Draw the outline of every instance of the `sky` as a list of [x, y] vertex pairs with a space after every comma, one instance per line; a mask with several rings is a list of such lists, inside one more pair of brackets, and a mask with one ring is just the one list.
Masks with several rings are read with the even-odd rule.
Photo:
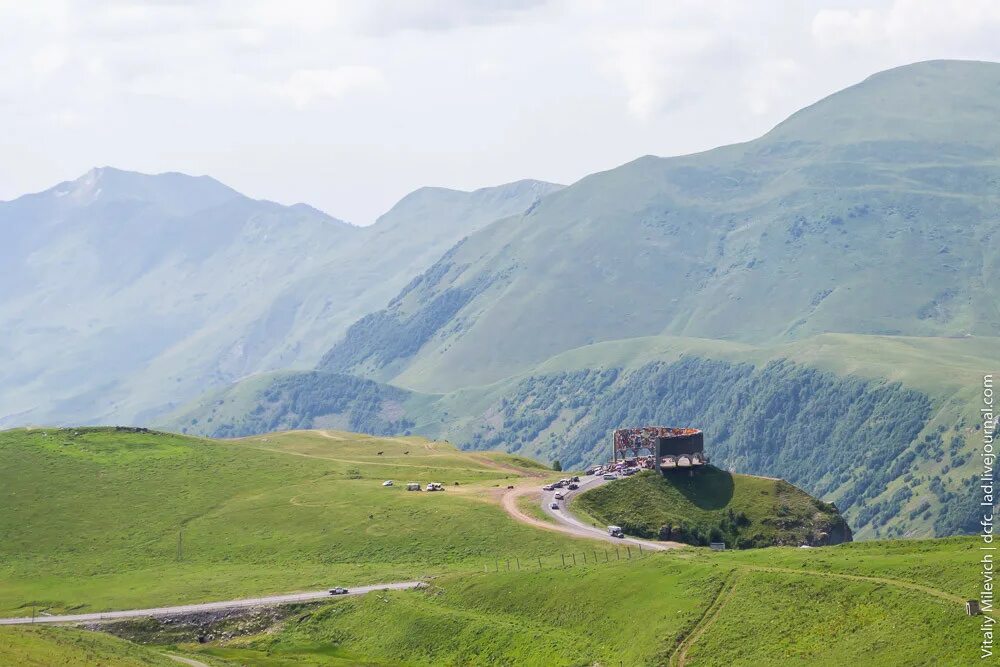
[[173, 171], [212, 176], [250, 196], [290, 204], [302, 201], [355, 224], [369, 224], [411, 190], [427, 185], [471, 189], [528, 178], [567, 183], [647, 154], [674, 156], [756, 138], [798, 109], [884, 69], [927, 59], [950, 58], [1000, 61], [1000, 2], [989, 0], [887, 0], [880, 2], [779, 2], [580, 0], [353, 0], [148, 0], [144, 2], [0, 0], [0, 201], [48, 188], [101, 165], [152, 173]]

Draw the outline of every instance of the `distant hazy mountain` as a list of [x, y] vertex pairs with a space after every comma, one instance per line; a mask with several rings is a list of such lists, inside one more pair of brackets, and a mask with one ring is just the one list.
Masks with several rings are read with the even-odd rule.
[[674, 159], [647, 157], [590, 177], [545, 198], [527, 212], [489, 225], [452, 249], [385, 309], [359, 320], [321, 362], [319, 370], [355, 373], [423, 390], [444, 391], [503, 378], [568, 349], [600, 341], [663, 333], [766, 344], [828, 332], [928, 336], [993, 335], [1000, 327], [1000, 251], [995, 243], [1000, 217], [1000, 64], [950, 61], [921, 63], [881, 73], [799, 112], [758, 140]]
[[559, 186], [525, 181], [471, 193], [428, 188], [411, 194], [371, 228], [356, 228], [302, 204], [289, 207], [248, 198], [210, 178], [170, 173], [153, 176], [102, 168], [46, 191], [0, 204], [0, 257], [5, 273], [0, 285], [0, 388], [0, 427], [26, 423], [139, 423], [209, 389], [257, 371], [312, 365], [353, 320], [378, 307], [461, 237], [500, 217], [528, 208], [541, 196]]

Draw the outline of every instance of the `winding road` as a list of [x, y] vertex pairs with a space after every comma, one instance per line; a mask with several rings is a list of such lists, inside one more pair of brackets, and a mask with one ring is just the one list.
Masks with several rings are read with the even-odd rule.
[[[275, 606], [293, 603], [313, 601], [332, 597], [328, 590], [290, 594], [186, 605], [84, 614], [5, 618], [0, 618], [0, 625], [46, 624], [90, 622], [106, 621], [140, 617], [174, 616], [184, 614], [262, 606]], [[354, 587], [345, 596], [361, 595], [380, 590], [400, 590], [420, 588], [426, 586], [424, 582], [410, 581]]]
[[[560, 489], [552, 491], [541, 491], [541, 508], [555, 523], [546, 522], [524, 513], [517, 505], [518, 498], [537, 493], [537, 487], [521, 487], [510, 490], [502, 497], [502, 504], [506, 512], [517, 520], [539, 528], [560, 532], [578, 537], [601, 540], [618, 544], [632, 544], [655, 552], [684, 546], [676, 542], [652, 541], [629, 537], [619, 538], [612, 537], [605, 530], [585, 523], [571, 514], [567, 508], [570, 501], [578, 494], [608, 482], [600, 476], [584, 476], [579, 483], [579, 488], [575, 490]], [[553, 498], [557, 491], [562, 492], [564, 496], [563, 500], [557, 501]], [[558, 510], [551, 508], [553, 501], [560, 505]]]

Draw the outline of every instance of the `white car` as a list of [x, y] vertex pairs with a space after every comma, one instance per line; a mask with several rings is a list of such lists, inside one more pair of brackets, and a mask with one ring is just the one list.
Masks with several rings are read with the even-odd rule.
[[382, 483], [383, 488], [384, 487], [389, 487], [393, 486], [393, 481], [391, 480], [387, 480]]
[[564, 498], [564, 494], [560, 492], [558, 492], [554, 494], [554, 499], [557, 500], [563, 500]]

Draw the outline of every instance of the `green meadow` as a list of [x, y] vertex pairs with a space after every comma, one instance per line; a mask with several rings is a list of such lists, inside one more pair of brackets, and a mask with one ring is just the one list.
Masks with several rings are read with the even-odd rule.
[[[693, 666], [762, 665], [965, 665], [977, 659], [977, 620], [965, 617], [962, 601], [975, 583], [974, 539], [956, 539], [845, 545], [812, 549], [778, 548], [722, 553], [688, 549], [619, 560], [522, 571], [443, 575], [425, 591], [404, 591], [330, 602], [298, 612], [275, 631], [205, 646], [185, 645], [177, 648], [222, 664], [287, 665], [686, 665]], [[936, 574], [927, 561], [938, 563], [953, 574]]]
[[[444, 572], [477, 569], [498, 557], [534, 558], [571, 550], [575, 539], [513, 523], [494, 500], [499, 489], [540, 471], [518, 468], [515, 458], [479, 453], [461, 453], [448, 444], [417, 438], [379, 438], [334, 432], [293, 432], [229, 441], [213, 440], [160, 433], [81, 428], [20, 430], [0, 432], [0, 490], [3, 506], [0, 517], [0, 615], [28, 615], [32, 606], [52, 613], [96, 611], [211, 600], [415, 578]], [[444, 493], [406, 492], [407, 481], [444, 483]], [[382, 487], [385, 479], [393, 479], [394, 487]]]
[[96, 665], [103, 667], [176, 667], [178, 663], [165, 656], [161, 651], [119, 639], [110, 635], [71, 628], [55, 627], [23, 627], [0, 627], [0, 664], [21, 667], [50, 667], [57, 664], [63, 667], [92, 667]]

